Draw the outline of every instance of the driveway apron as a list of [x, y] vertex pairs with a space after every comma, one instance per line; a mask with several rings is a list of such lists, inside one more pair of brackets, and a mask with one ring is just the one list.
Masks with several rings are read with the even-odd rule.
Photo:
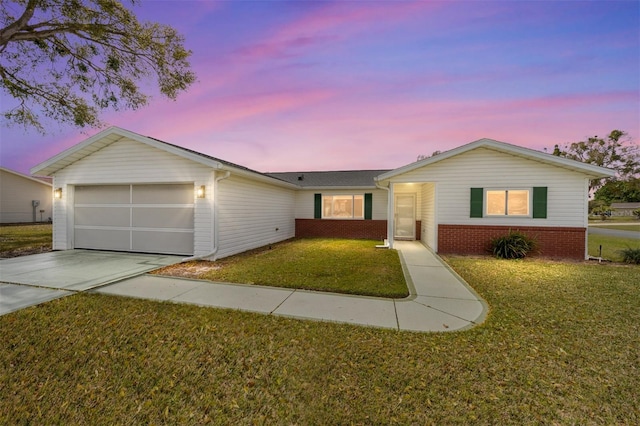
[[145, 273], [157, 268], [179, 262], [183, 258], [178, 256], [124, 253], [84, 250], [67, 250], [0, 260], [0, 315], [68, 295], [74, 292], [84, 291]]

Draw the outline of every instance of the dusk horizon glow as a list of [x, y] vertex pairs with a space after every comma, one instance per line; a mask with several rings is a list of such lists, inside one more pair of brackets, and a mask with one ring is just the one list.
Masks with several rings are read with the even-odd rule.
[[[624, 130], [636, 145], [640, 139], [640, 1], [612, 1], [542, 2], [534, 1], [466, 1], [444, 2], [409, 1], [315, 2], [286, 1], [268, 2], [191, 1], [145, 1], [133, 9], [139, 18], [172, 25], [185, 36], [198, 82], [172, 102], [156, 95], [147, 106], [135, 111], [107, 111], [101, 116], [107, 126], [116, 126], [263, 172], [381, 169], [392, 169], [414, 162], [418, 156], [448, 150], [486, 137], [541, 151], [597, 135], [605, 138], [614, 129]], [[45, 135], [2, 124], [0, 165], [22, 173], [96, 133], [102, 129], [79, 129], [46, 122], [51, 131]], [[2, 93], [3, 109], [13, 101]]]

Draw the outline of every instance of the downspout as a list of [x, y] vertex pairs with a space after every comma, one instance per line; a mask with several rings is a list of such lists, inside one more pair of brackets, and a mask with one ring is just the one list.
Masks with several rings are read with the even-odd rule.
[[180, 262], [184, 262], [196, 260], [200, 260], [205, 258], [209, 258], [216, 255], [219, 249], [218, 217], [218, 182], [229, 177], [231, 173], [230, 171], [225, 171], [224, 175], [218, 176], [214, 179], [214, 186], [212, 218], [211, 220], [213, 237], [213, 246], [212, 251], [203, 255], [195, 256], [185, 258]]
[[[390, 239], [389, 229], [389, 225], [387, 225], [387, 238], [382, 245], [376, 245], [376, 248], [390, 248], [390, 244], [389, 243]], [[376, 188], [386, 190], [388, 193], [387, 199], [389, 200], [389, 187], [381, 186], [375, 179], [375, 184]], [[389, 224], [389, 216], [387, 220]], [[388, 210], [389, 212], [389, 207]]]

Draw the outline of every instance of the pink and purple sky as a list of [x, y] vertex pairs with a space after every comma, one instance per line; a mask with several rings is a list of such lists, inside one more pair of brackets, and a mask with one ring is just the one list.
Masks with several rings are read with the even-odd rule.
[[[156, 96], [148, 106], [137, 111], [107, 112], [102, 119], [107, 123], [265, 172], [395, 168], [415, 161], [418, 155], [442, 151], [485, 137], [540, 150], [595, 135], [604, 136], [614, 129], [626, 130], [636, 144], [640, 139], [640, 1], [332, 1], [144, 1], [134, 9], [140, 18], [170, 24], [184, 34], [199, 81], [174, 102]], [[46, 135], [2, 124], [0, 165], [26, 173], [30, 168], [95, 133], [98, 129], [80, 130], [53, 124]], [[1, 102], [10, 103], [3, 92]]]

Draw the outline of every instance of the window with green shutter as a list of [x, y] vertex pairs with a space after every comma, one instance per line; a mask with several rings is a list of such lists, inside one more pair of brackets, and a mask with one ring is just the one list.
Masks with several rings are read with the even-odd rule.
[[540, 219], [547, 218], [547, 187], [535, 187], [531, 189], [495, 189], [471, 188], [470, 217], [474, 218], [507, 216], [510, 217], [530, 217], [536, 219]]
[[314, 219], [372, 219], [372, 193], [348, 195], [346, 194], [332, 195], [317, 193], [314, 196]]

